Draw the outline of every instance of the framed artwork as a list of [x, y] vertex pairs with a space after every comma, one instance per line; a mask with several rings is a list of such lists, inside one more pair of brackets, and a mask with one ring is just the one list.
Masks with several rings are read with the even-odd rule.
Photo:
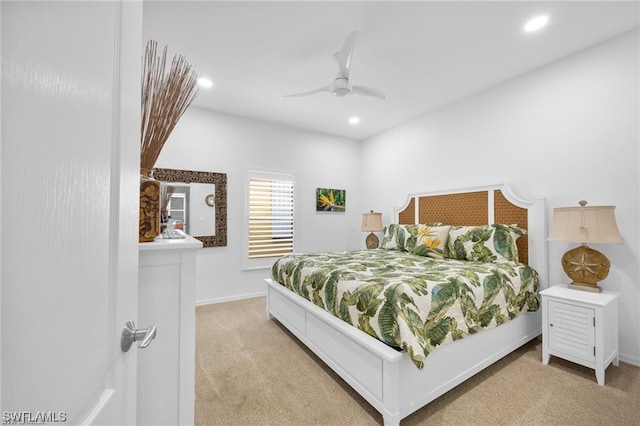
[[344, 212], [346, 208], [346, 190], [323, 188], [316, 188], [316, 211], [329, 211]]

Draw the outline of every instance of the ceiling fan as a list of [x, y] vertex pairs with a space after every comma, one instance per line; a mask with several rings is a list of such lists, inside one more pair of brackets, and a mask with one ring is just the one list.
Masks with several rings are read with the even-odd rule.
[[342, 97], [354, 95], [362, 95], [385, 99], [386, 95], [379, 90], [374, 88], [364, 86], [352, 85], [349, 80], [350, 70], [352, 62], [352, 58], [356, 40], [358, 35], [357, 29], [348, 35], [340, 51], [334, 53], [333, 58], [337, 62], [339, 70], [333, 81], [328, 85], [309, 91], [285, 96], [288, 97], [298, 97], [311, 95], [322, 92], [328, 92], [338, 97]]

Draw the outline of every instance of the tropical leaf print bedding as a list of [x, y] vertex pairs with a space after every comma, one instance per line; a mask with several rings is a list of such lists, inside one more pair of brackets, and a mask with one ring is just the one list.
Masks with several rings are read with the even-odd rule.
[[274, 280], [341, 319], [391, 346], [404, 349], [418, 368], [422, 370], [426, 357], [438, 347], [488, 328], [502, 324], [523, 312], [538, 310], [538, 294], [539, 284], [537, 271], [528, 266], [511, 262], [486, 263], [448, 259], [435, 259], [392, 250], [375, 249], [363, 251], [287, 255], [277, 261], [271, 269]]

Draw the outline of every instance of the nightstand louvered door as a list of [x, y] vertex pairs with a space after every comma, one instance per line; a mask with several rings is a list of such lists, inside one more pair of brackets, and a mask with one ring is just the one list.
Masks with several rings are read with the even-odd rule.
[[593, 309], [555, 301], [549, 301], [549, 327], [548, 331], [549, 335], [549, 347], [552, 351], [565, 354], [570, 357], [575, 357], [590, 363], [595, 363], [595, 313]]

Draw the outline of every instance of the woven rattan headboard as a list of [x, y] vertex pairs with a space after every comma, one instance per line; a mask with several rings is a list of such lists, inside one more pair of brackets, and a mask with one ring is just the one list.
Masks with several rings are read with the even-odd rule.
[[[516, 224], [522, 228], [527, 229], [528, 234], [518, 239], [517, 243], [520, 261], [526, 264], [531, 264], [529, 241], [532, 235], [529, 222], [531, 210], [535, 203], [522, 200], [514, 196], [507, 186], [503, 185], [433, 193], [414, 194], [409, 197], [409, 201], [400, 209], [396, 211], [397, 224], [414, 224], [439, 222], [451, 225], [465, 225], [472, 226], [498, 223], [507, 224]], [[541, 237], [546, 240], [546, 208], [542, 208], [543, 212], [541, 219], [543, 231]], [[538, 243], [546, 249], [546, 241]], [[546, 270], [546, 258], [544, 264]]]

